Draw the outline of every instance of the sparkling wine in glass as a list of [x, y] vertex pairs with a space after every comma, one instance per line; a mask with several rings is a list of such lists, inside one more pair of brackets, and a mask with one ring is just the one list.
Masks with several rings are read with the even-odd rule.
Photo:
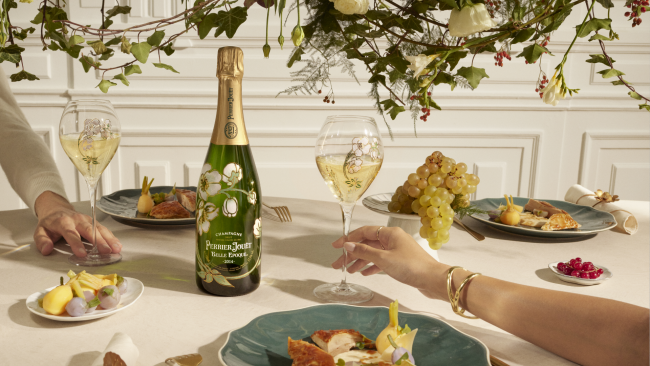
[[[338, 201], [342, 210], [343, 222], [343, 233], [346, 237], [349, 233], [353, 210], [357, 201], [365, 192], [374, 180], [382, 165], [384, 154], [381, 138], [376, 124], [373, 118], [362, 116], [330, 116], [326, 120], [320, 131], [315, 147], [316, 163], [321, 174], [331, 192]], [[373, 292], [365, 287], [347, 282], [346, 277], [346, 266], [343, 266], [343, 278], [340, 283], [324, 284], [319, 286], [314, 289], [315, 296], [324, 301], [349, 304], [360, 303], [368, 301], [373, 298]], [[347, 251], [343, 249], [344, 254], [347, 264]]]
[[80, 266], [100, 266], [115, 263], [121, 260], [122, 256], [118, 253], [100, 254], [96, 244], [96, 224], [95, 209], [97, 185], [103, 172], [112, 159], [120, 143], [120, 124], [112, 104], [106, 100], [78, 100], [68, 102], [62, 115], [59, 127], [59, 136], [64, 151], [85, 179], [89, 190], [92, 215], [92, 224], [93, 238], [85, 238], [92, 241], [92, 250], [84, 257], [78, 257], [73, 254], [68, 260], [72, 264]]

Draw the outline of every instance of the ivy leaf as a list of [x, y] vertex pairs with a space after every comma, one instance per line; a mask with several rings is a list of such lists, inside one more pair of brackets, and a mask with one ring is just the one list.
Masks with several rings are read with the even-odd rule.
[[426, 12], [429, 8], [429, 5], [423, 2], [417, 1], [414, 3], [413, 4], [413, 9], [417, 12], [421, 14]]
[[[114, 6], [113, 8], [107, 11], [106, 16], [107, 14], [107, 19], [109, 19], [119, 14], [129, 14], [131, 10], [131, 6]], [[105, 26], [108, 27], [108, 25]]]
[[433, 81], [434, 85], [438, 85], [442, 83], [450, 84], [452, 92], [455, 88], [457, 83], [456, 82], [455, 78], [451, 75], [445, 72], [439, 72], [435, 79]]
[[19, 63], [21, 58], [21, 57], [20, 53], [12, 53], [4, 52], [0, 51], [0, 63], [7, 61], [11, 63]]
[[530, 64], [534, 63], [540, 58], [542, 54], [547, 53], [552, 54], [548, 49], [535, 43], [524, 48], [522, 52], [516, 56], [519, 57], [525, 57], [526, 61]]
[[99, 60], [107, 60], [114, 55], [114, 50], [112, 49], [106, 49], [108, 50], [100, 55]]
[[104, 21], [103, 27], [100, 27], [100, 29], [107, 29], [114, 23], [110, 18], [106, 18]]
[[604, 8], [609, 9], [614, 7], [614, 5], [612, 1], [610, 0], [595, 0], [600, 4], [601, 4]]
[[105, 44], [108, 48], [108, 46], [112, 46], [120, 44], [121, 40], [121, 38], [115, 37], [114, 38], [107, 42], [105, 42]]
[[130, 84], [130, 83], [124, 74], [120, 73], [122, 74], [115, 75], [113, 79], [116, 79], [121, 81], [125, 86], [129, 86]]
[[155, 31], [151, 36], [147, 38], [147, 43], [152, 46], [150, 47], [155, 47], [159, 46], [165, 35], [165, 31], [161, 31]]
[[99, 88], [103, 93], [107, 93], [109, 88], [118, 84], [112, 82], [108, 80], [103, 80], [95, 87], [99, 87]]
[[[591, 54], [588, 56], [592, 57], [590, 59], [586, 60], [586, 62], [591, 63], [601, 63], [609, 67], [609, 63], [607, 61], [606, 57], [602, 54]], [[610, 60], [612, 64], [616, 62], [614, 59], [610, 58]]]
[[380, 102], [380, 104], [382, 104], [384, 110], [389, 112], [389, 116], [390, 114], [392, 121], [396, 118], [398, 114], [405, 111], [404, 107], [397, 104], [394, 100], [390, 99], [387, 99]]
[[646, 102], [646, 104], [641, 104], [639, 105], [639, 109], [645, 109], [650, 112], [650, 104], [649, 106]]
[[443, 9], [441, 6], [440, 9], [441, 10], [458, 9], [459, 9], [458, 5], [455, 0], [440, 0], [440, 4], [442, 5], [443, 4], [447, 6], [445, 9]]
[[142, 74], [142, 72], [139, 66], [140, 65], [131, 65], [126, 67], [124, 72], [125, 76], [128, 76], [132, 74]]
[[297, 47], [293, 52], [290, 57], [289, 61], [287, 63], [287, 68], [291, 68], [296, 61], [301, 61], [301, 57], [304, 53], [304, 51], [302, 47]]
[[120, 48], [122, 53], [128, 54], [131, 53], [132, 46], [128, 39], [127, 39], [123, 36], [122, 35], [121, 42], [121, 46]]
[[88, 56], [83, 56], [79, 59], [85, 71], [87, 74], [91, 67], [95, 65], [94, 59], [92, 57]]
[[603, 35], [599, 34], [596, 34], [592, 36], [588, 41], [599, 40], [608, 41], [612, 41], [612, 39]]
[[142, 42], [138, 43], [132, 43], [131, 52], [139, 62], [145, 64], [149, 56], [150, 51], [152, 47], [151, 45], [146, 42]]
[[607, 78], [616, 77], [620, 76], [625, 75], [624, 73], [618, 70], [614, 69], [607, 69], [597, 72], [602, 75], [602, 77], [606, 79]]
[[106, 53], [107, 48], [104, 43], [100, 40], [95, 40], [97, 41], [91, 41], [87, 42], [88, 45], [92, 47], [95, 52], [96, 55], [99, 55], [104, 53], [105, 51]]
[[612, 19], [600, 19], [594, 18], [585, 23], [581, 32], [580, 29], [581, 25], [576, 26], [576, 30], [579, 38], [585, 37], [591, 33], [602, 29], [611, 30], [611, 25]]
[[86, 42], [85, 41], [85, 39], [81, 36], [77, 35], [73, 35], [68, 41], [69, 46], [74, 46], [78, 44]]
[[153, 64], [155, 67], [165, 69], [171, 71], [175, 73], [180, 73], [174, 69], [171, 65], [169, 65], [162, 63], [153, 63]]
[[404, 20], [403, 27], [407, 30], [420, 32], [420, 33], [424, 32], [424, 31], [421, 25], [421, 21], [418, 19], [412, 16], [410, 16], [410, 17]]
[[520, 31], [516, 34], [511, 43], [512, 44], [520, 43], [526, 41], [534, 34], [536, 30], [533, 28], [528, 28]]
[[235, 34], [240, 25], [246, 21], [247, 17], [247, 8], [243, 7], [235, 7], [228, 11], [219, 11], [216, 18], [215, 23], [219, 24], [217, 28], [217, 34], [225, 31], [227, 38], [232, 38]]
[[17, 82], [25, 79], [30, 81], [39, 80], [41, 80], [39, 78], [34, 75], [24, 70], [10, 76], [11, 81], [13, 82]]
[[379, 83], [383, 85], [386, 85], [386, 79], [384, 75], [377, 73], [378, 74], [374, 74], [370, 79], [369, 77], [368, 83]]
[[19, 32], [13, 29], [13, 34], [15, 38], [19, 40], [23, 40], [26, 39], [28, 34], [32, 34], [35, 32], [35, 28], [32, 27], [23, 29]]
[[642, 98], [638, 93], [630, 91], [628, 94], [631, 98], [638, 100], [642, 100]]
[[571, 14], [572, 8], [570, 7], [566, 7], [554, 16], [548, 19], [548, 25], [542, 23], [547, 26], [541, 31], [538, 34], [550, 33], [558, 29], [564, 22], [566, 18]]
[[160, 49], [163, 50], [167, 56], [168, 56], [172, 55], [175, 51], [176, 50], [171, 47], [173, 46], [171, 42], [170, 43], [166, 43], [168, 44]]
[[625, 84], [622, 80], [618, 79], [616, 80], [611, 82], [612, 84], [616, 86], [621, 85], [625, 85], [626, 83], [630, 85], [634, 85], [633, 84], [623, 79], [625, 82]]
[[212, 28], [216, 26], [215, 22], [217, 18], [217, 14], [211, 13], [204, 18], [198, 26], [198, 34], [201, 40], [202, 39], [203, 39], [208, 35]]
[[463, 76], [468, 82], [474, 90], [479, 84], [482, 78], [489, 78], [489, 77], [483, 68], [478, 68], [473, 66], [471, 67], [463, 67], [457, 70], [458, 75]]
[[447, 63], [449, 63], [450, 67], [450, 71], [454, 69], [457, 65], [460, 60], [461, 59], [466, 57], [468, 53], [467, 51], [457, 52], [459, 51], [455, 52], [454, 52], [447, 57], [446, 59]]
[[66, 48], [66, 52], [73, 58], [77, 59], [79, 56], [80, 52], [83, 48], [83, 46], [77, 45], [74, 46], [67, 49]]
[[520, 7], [518, 3], [515, 4], [517, 4], [513, 10], [511, 17], [512, 17], [515, 22], [522, 21], [524, 18], [526, 14], [526, 8], [521, 6]]
[[407, 68], [410, 63], [404, 59], [400, 53], [398, 52], [393, 52], [392, 54], [386, 57], [386, 61], [402, 74], [406, 73]]

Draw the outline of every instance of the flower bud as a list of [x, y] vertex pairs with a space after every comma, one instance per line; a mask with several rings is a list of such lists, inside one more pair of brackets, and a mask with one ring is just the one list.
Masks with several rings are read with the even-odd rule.
[[268, 43], [263, 46], [263, 53], [265, 58], [268, 58], [271, 50], [270, 44], [269, 46]]
[[296, 25], [293, 30], [292, 33], [292, 41], [294, 45], [294, 46], [299, 47], [302, 42], [304, 38], [304, 32], [301, 26], [300, 25]]
[[278, 38], [278, 43], [280, 44], [281, 50], [283, 49], [284, 39], [284, 38], [281, 34]]

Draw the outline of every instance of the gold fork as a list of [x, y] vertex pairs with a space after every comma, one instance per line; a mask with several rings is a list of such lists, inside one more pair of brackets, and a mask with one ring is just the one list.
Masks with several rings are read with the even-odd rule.
[[465, 225], [461, 220], [456, 217], [453, 218], [454, 222], [458, 224], [460, 226], [466, 231], [473, 237], [477, 240], [480, 241], [485, 240], [485, 237], [481, 234], [473, 230]]
[[272, 209], [275, 211], [281, 222], [291, 222], [292, 220], [288, 207], [284, 206], [277, 206], [273, 207], [268, 205], [264, 203], [261, 203], [265, 206], [270, 209]]

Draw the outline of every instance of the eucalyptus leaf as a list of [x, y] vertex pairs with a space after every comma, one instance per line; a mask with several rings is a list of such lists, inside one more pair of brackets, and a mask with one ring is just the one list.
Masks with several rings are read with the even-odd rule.
[[169, 65], [162, 63], [153, 63], [153, 64], [155, 67], [165, 69], [171, 71], [175, 73], [180, 73], [174, 69], [171, 65]]
[[118, 84], [112, 82], [108, 80], [103, 80], [95, 87], [98, 87], [103, 93], [107, 93], [109, 88]]
[[463, 67], [457, 70], [457, 74], [465, 78], [473, 89], [475, 89], [483, 78], [489, 78], [488, 74], [485, 71], [485, 69], [471, 66], [472, 67]]

